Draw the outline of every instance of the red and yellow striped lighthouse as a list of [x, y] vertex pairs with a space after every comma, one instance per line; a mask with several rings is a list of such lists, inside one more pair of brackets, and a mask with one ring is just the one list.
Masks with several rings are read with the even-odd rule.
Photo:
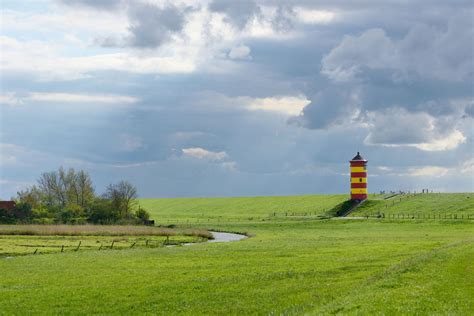
[[350, 162], [351, 186], [351, 200], [363, 200], [367, 199], [367, 171], [366, 167], [367, 161], [361, 156], [358, 151], [357, 154]]

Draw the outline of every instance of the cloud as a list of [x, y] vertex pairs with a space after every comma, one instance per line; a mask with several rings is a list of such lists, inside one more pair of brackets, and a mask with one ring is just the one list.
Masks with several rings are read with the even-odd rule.
[[152, 4], [138, 2], [129, 8], [130, 27], [129, 25], [130, 36], [127, 40], [129, 46], [141, 48], [155, 48], [167, 41], [175, 34], [181, 32], [185, 23], [185, 11], [174, 6], [159, 7]]
[[230, 97], [222, 94], [211, 92], [204, 92], [195, 97], [201, 100], [195, 104], [205, 107], [216, 109], [229, 109], [251, 111], [256, 111], [282, 114], [286, 116], [291, 116], [300, 115], [302, 110], [311, 102], [303, 95], [293, 95], [273, 96], [257, 98], [246, 96]]
[[461, 81], [473, 76], [474, 61], [470, 47], [470, 40], [474, 35], [474, 29], [469, 21], [471, 17], [461, 16], [452, 18], [448, 23], [446, 30], [442, 30], [422, 24], [418, 24], [411, 28], [401, 40], [395, 40], [389, 37], [383, 29], [375, 28], [367, 30], [358, 36], [345, 35], [339, 44], [323, 57], [321, 73], [337, 82], [353, 80], [369, 70], [392, 70], [392, 81], [411, 80], [410, 76], [414, 75], [423, 78], [433, 78], [445, 81]]
[[195, 147], [191, 148], [186, 148], [182, 149], [182, 151], [183, 155], [194, 158], [203, 160], [212, 161], [220, 161], [225, 160], [229, 158], [228, 154], [225, 151], [217, 152], [210, 151], [199, 147]]
[[461, 173], [465, 174], [469, 174], [474, 175], [474, 158], [472, 158], [468, 160], [463, 162], [460, 169]]
[[[2, 12], [2, 28], [6, 34], [17, 32], [21, 32], [30, 36], [39, 32], [44, 35], [48, 35], [48, 37], [56, 42], [60, 41], [73, 35], [84, 41], [83, 45], [87, 43], [88, 38], [83, 35], [89, 32], [119, 35], [126, 31], [128, 24], [128, 18], [125, 13], [121, 11], [97, 10], [82, 10], [80, 6], [75, 5], [73, 6], [63, 6], [62, 10], [41, 12], [31, 11], [26, 12], [5, 8]], [[42, 36], [33, 37], [39, 40]], [[121, 1], [113, 1], [118, 4]]]
[[313, 24], [325, 24], [331, 22], [335, 17], [335, 13], [331, 11], [325, 10], [318, 10], [310, 9], [302, 7], [294, 7], [293, 10], [298, 20], [304, 23]]
[[411, 168], [408, 173], [409, 176], [420, 177], [442, 177], [446, 176], [449, 172], [450, 170], [449, 168], [434, 166], [424, 166], [426, 167], [415, 168]]
[[123, 2], [124, 1], [118, 0], [56, 0], [59, 2], [65, 5], [72, 6], [81, 6], [88, 7], [101, 10], [114, 10], [121, 6]]
[[21, 105], [24, 103], [22, 99], [23, 98], [17, 97], [15, 93], [9, 92], [8, 93], [4, 93], [0, 94], [0, 104], [4, 104], [10, 106], [16, 106]]
[[122, 71], [140, 74], [156, 74], [189, 73], [193, 72], [196, 68], [195, 62], [188, 56], [181, 56], [177, 55], [172, 57], [162, 56], [157, 56], [154, 54], [145, 54], [138, 56], [132, 53], [125, 52], [76, 57], [67, 57], [59, 55], [59, 51], [49, 44], [36, 41], [21, 41], [8, 37], [0, 36], [0, 50], [2, 50], [3, 58], [0, 69], [3, 73], [14, 74], [34, 75], [44, 81], [75, 80], [92, 76], [92, 73], [100, 71]]
[[462, 143], [466, 141], [466, 137], [458, 130], [451, 127], [447, 127], [439, 120], [424, 112], [411, 113], [402, 108], [394, 108], [386, 110], [368, 113], [368, 134], [363, 143], [370, 145], [397, 146], [415, 147], [422, 150], [429, 151], [442, 151], [455, 149]]
[[102, 95], [80, 94], [67, 93], [45, 92], [32, 92], [23, 97], [19, 96], [20, 103], [24, 103], [29, 101], [38, 102], [43, 102], [54, 103], [58, 102], [63, 103], [110, 103], [114, 104], [121, 103], [135, 103], [139, 101], [139, 99], [135, 97], [119, 95]]
[[221, 13], [225, 15], [225, 21], [233, 25], [239, 29], [243, 29], [251, 20], [258, 16], [261, 12], [260, 8], [255, 1], [251, 0], [233, 1], [235, 0], [215, 0], [209, 4], [209, 11]]
[[236, 46], [231, 49], [228, 55], [230, 59], [251, 59], [250, 53], [250, 49], [249, 47], [244, 45], [239, 45], [241, 46]]
[[303, 96], [280, 96], [282, 97], [277, 97], [257, 98], [248, 100], [245, 107], [249, 110], [254, 111], [263, 111], [276, 112], [288, 115], [299, 115], [306, 105], [307, 105], [311, 102]]
[[360, 113], [360, 95], [357, 90], [355, 90], [333, 87], [329, 87], [315, 94], [303, 109], [302, 115], [297, 117], [291, 118], [289, 122], [295, 124], [312, 129], [325, 129], [337, 126], [352, 124], [354, 120], [357, 120]]

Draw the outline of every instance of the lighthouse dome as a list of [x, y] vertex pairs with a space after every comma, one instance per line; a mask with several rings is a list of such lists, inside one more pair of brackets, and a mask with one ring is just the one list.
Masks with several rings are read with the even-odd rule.
[[353, 157], [351, 161], [366, 161], [360, 154], [358, 151], [357, 154], [354, 158]]

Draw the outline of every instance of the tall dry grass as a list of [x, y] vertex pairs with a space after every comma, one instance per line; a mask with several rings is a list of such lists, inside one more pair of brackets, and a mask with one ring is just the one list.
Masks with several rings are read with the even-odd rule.
[[0, 225], [0, 235], [32, 235], [55, 236], [172, 236], [179, 235], [203, 237], [203, 238], [212, 239], [212, 234], [206, 230], [198, 229], [177, 229], [146, 226], [98, 225]]

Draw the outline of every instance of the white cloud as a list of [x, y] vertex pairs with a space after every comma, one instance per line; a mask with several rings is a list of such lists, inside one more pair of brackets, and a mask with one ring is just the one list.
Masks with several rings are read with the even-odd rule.
[[368, 120], [366, 123], [369, 132], [363, 143], [367, 145], [379, 145], [389, 147], [414, 147], [426, 151], [444, 151], [454, 149], [466, 141], [466, 137], [453, 125], [454, 123], [447, 118], [436, 118], [424, 112], [410, 112], [402, 108], [391, 108], [385, 110], [367, 113]]
[[92, 103], [136, 103], [139, 99], [130, 96], [116, 95], [98, 95], [82, 94], [60, 93], [32, 93], [27, 97], [23, 98], [23, 100], [42, 102], [69, 102]]
[[0, 49], [2, 52], [2, 58], [0, 66], [0, 70], [7, 73], [9, 72], [27, 74], [33, 73], [41, 80], [73, 80], [90, 76], [91, 73], [97, 71], [122, 71], [143, 74], [160, 74], [183, 73], [191, 73], [197, 68], [193, 58], [196, 57], [185, 52], [178, 52], [167, 55], [164, 52], [160, 57], [155, 53], [145, 53], [137, 55], [132, 52], [125, 52], [105, 54], [99, 54], [88, 56], [63, 56], [58, 48], [54, 45], [49, 43], [37, 41], [19, 41], [15, 39], [4, 36], [0, 36]]
[[0, 104], [4, 104], [10, 106], [16, 106], [21, 105], [24, 103], [22, 99], [22, 98], [16, 96], [15, 93], [14, 93], [8, 92], [10, 93], [6, 93], [0, 94]]
[[229, 162], [222, 162], [221, 164], [222, 168], [223, 168], [228, 171], [232, 172], [236, 172], [237, 170], [237, 166], [236, 162], [232, 161], [227, 161]]
[[335, 12], [324, 10], [315, 10], [309, 9], [302, 7], [296, 7], [292, 10], [295, 12], [296, 18], [300, 21], [304, 23], [311, 24], [325, 24], [333, 21], [336, 15]]
[[439, 79], [449, 81], [456, 81], [469, 80], [474, 64], [474, 60], [468, 52], [470, 47], [468, 43], [472, 42], [473, 28], [467, 26], [471, 24], [471, 16], [467, 24], [462, 18], [452, 17], [445, 28], [439, 29], [420, 24], [413, 26], [403, 38], [398, 40], [390, 38], [382, 28], [376, 28], [370, 29], [358, 36], [345, 35], [338, 45], [323, 57], [321, 73], [335, 81], [349, 81], [368, 69], [379, 70], [392, 70], [392, 81], [398, 81], [410, 78], [413, 73], [424, 78]]
[[442, 151], [454, 149], [466, 141], [466, 137], [458, 130], [455, 130], [451, 133], [443, 138], [434, 139], [429, 142], [422, 143], [416, 144], [408, 144], [411, 146], [427, 151]]
[[469, 174], [474, 175], [474, 158], [472, 158], [468, 160], [464, 162], [463, 162], [460, 168], [460, 172], [463, 174]]
[[82, 10], [77, 7], [72, 8], [62, 7], [62, 11], [52, 12], [42, 12], [38, 13], [32, 12], [22, 12], [6, 9], [2, 11], [2, 28], [6, 31], [39, 32], [44, 33], [58, 33], [63, 34], [66, 29], [70, 33], [80, 33], [84, 31], [106, 33], [120, 33], [126, 31], [129, 23], [125, 12], [117, 11], [110, 13], [104, 10]]
[[199, 147], [195, 147], [193, 148], [186, 148], [182, 149], [182, 153], [186, 156], [204, 160], [213, 161], [220, 161], [225, 160], [229, 158], [228, 154], [225, 151], [217, 152], [210, 151]]
[[250, 49], [249, 47], [244, 45], [239, 45], [241, 46], [236, 46], [231, 49], [228, 55], [230, 59], [251, 59], [250, 53]]
[[432, 177], [441, 177], [445, 176], [449, 173], [450, 169], [449, 168], [434, 166], [424, 166], [426, 167], [414, 168], [409, 169], [408, 174], [410, 176], [414, 176], [419, 177], [417, 176]]
[[83, 106], [101, 104], [117, 107], [126, 106], [137, 102], [140, 100], [134, 97], [121, 95], [115, 95], [83, 94], [63, 93], [35, 92], [24, 94], [17, 94], [9, 92], [9, 93], [0, 94], [0, 105], [16, 106], [32, 104], [45, 104], [49, 105], [54, 104], [69, 104], [71, 103], [85, 105]]
[[218, 107], [226, 106], [227, 107], [231, 107], [237, 109], [243, 109], [249, 111], [259, 111], [277, 113], [283, 114], [289, 116], [299, 115], [305, 106], [312, 102], [305, 97], [307, 96], [301, 95], [275, 96], [262, 98], [254, 98], [246, 96], [230, 97], [219, 93], [211, 92], [202, 92], [197, 98], [200, 100], [198, 104], [205, 106], [213, 106], [218, 105]]
[[311, 101], [302, 96], [280, 96], [282, 97], [277, 97], [257, 98], [249, 100], [246, 105], [246, 108], [250, 110], [255, 111], [259, 110], [264, 111], [276, 112], [294, 116], [300, 114], [304, 107], [310, 103]]

